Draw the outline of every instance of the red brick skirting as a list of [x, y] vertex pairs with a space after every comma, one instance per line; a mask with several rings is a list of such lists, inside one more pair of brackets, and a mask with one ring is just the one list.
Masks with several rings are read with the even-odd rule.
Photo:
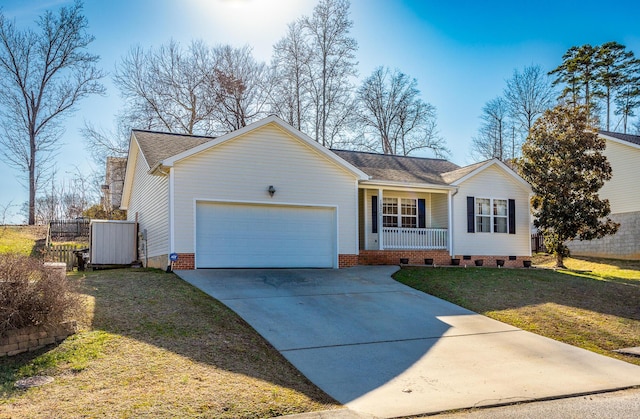
[[482, 260], [485, 267], [497, 267], [498, 265], [497, 260], [503, 261], [503, 267], [516, 268], [522, 268], [524, 260], [530, 261], [532, 257], [519, 256], [515, 257], [512, 261], [509, 256], [477, 256], [479, 255], [472, 256], [468, 259], [464, 260], [464, 255], [456, 255], [455, 258], [459, 259], [460, 266], [475, 266], [475, 260]]
[[339, 254], [339, 268], [344, 268], [356, 266], [359, 264], [359, 256], [354, 254]]
[[195, 269], [195, 255], [192, 253], [179, 253], [177, 261], [173, 262], [172, 267], [173, 270], [191, 270]]
[[359, 265], [399, 265], [402, 259], [408, 259], [408, 264], [419, 265], [425, 265], [425, 259], [433, 259], [433, 263], [437, 265], [449, 265], [451, 262], [451, 258], [446, 250], [361, 250], [359, 256]]
[[[338, 254], [339, 268], [345, 268], [360, 265], [399, 265], [403, 263], [400, 259], [407, 259], [407, 264], [412, 265], [426, 265], [426, 259], [432, 259], [435, 266], [452, 265], [452, 258], [446, 250], [427, 250], [423, 251], [417, 250], [360, 250], [360, 254]], [[508, 256], [487, 256], [471, 255], [469, 259], [465, 259], [463, 255], [458, 255], [453, 258], [459, 259], [459, 266], [475, 266], [477, 260], [483, 260], [483, 266], [490, 267], [497, 267], [497, 260], [503, 261], [503, 267], [523, 267], [523, 260], [530, 260], [530, 257], [517, 256], [514, 260], [510, 260]], [[177, 261], [173, 263], [172, 270], [190, 270], [195, 269], [195, 257], [193, 253], [180, 253]]]

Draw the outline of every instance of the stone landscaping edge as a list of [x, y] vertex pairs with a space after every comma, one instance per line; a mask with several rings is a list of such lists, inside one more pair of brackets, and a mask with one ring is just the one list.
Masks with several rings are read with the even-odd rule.
[[77, 321], [64, 322], [57, 326], [50, 327], [36, 326], [7, 331], [4, 335], [0, 336], [0, 357], [13, 356], [24, 352], [37, 350], [47, 345], [61, 342], [69, 336], [77, 332]]

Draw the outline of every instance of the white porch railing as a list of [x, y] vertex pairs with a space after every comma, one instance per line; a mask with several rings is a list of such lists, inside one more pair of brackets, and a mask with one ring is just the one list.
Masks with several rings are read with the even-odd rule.
[[383, 239], [383, 244], [384, 249], [448, 249], [448, 229], [424, 228], [410, 228], [382, 227]]

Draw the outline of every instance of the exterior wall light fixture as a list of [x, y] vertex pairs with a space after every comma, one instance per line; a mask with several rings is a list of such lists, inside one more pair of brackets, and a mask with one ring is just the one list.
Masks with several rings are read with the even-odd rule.
[[271, 197], [275, 194], [276, 190], [274, 186], [272, 185], [270, 185], [267, 190]]

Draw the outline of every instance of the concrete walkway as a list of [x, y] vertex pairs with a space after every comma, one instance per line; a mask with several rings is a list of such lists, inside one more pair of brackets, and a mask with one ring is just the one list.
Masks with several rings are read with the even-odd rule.
[[361, 416], [386, 418], [433, 413], [454, 409], [487, 406], [626, 388], [640, 384], [640, 367], [557, 342], [496, 321], [397, 283], [389, 277], [397, 267], [358, 267], [339, 270], [206, 270], [176, 272], [180, 277], [221, 301], [241, 316], [317, 386]]

